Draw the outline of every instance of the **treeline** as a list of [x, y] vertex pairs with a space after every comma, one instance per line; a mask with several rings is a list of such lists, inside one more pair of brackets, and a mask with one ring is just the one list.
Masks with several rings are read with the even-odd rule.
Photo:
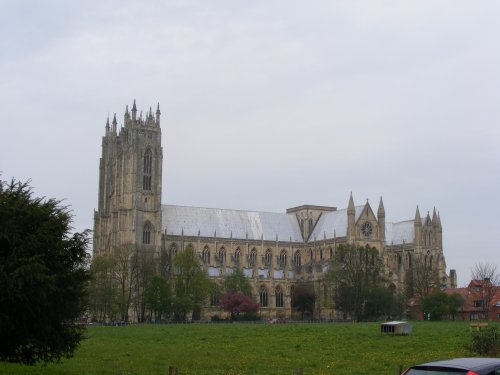
[[94, 257], [90, 266], [92, 278], [89, 287], [89, 312], [91, 320], [100, 322], [117, 320], [130, 321], [130, 312], [138, 322], [155, 321], [167, 319], [174, 319], [180, 321], [186, 320], [188, 313], [192, 312], [194, 320], [200, 316], [201, 310], [207, 300], [212, 288], [207, 275], [200, 267], [196, 252], [190, 247], [173, 258], [163, 253], [159, 260], [152, 252], [136, 249], [132, 246], [125, 246], [117, 249], [111, 253]]
[[[241, 270], [236, 269], [219, 283], [210, 280], [201, 266], [195, 250], [191, 247], [177, 254], [162, 253], [159, 257], [150, 252], [125, 245], [109, 254], [94, 257], [91, 266], [92, 281], [89, 286], [89, 306], [90, 318], [95, 321], [131, 320], [130, 312], [138, 322], [170, 320], [183, 321], [189, 317], [194, 320], [200, 320], [203, 308], [210, 304], [228, 312], [232, 320], [251, 318], [256, 315], [260, 307], [253, 299], [251, 285]], [[317, 280], [316, 289], [311, 283], [296, 281], [290, 291], [292, 310], [301, 314], [302, 319], [312, 318], [321, 307], [334, 308], [344, 320], [351, 319], [362, 321], [405, 317], [408, 300], [413, 299], [423, 302], [422, 306], [432, 319], [439, 319], [446, 313], [454, 314], [463, 302], [456, 296], [448, 299], [439, 293], [438, 271], [423, 259], [414, 254], [412, 268], [406, 271], [405, 289], [399, 291], [387, 278], [381, 256], [375, 247], [342, 244], [337, 247], [328, 269], [321, 280]]]

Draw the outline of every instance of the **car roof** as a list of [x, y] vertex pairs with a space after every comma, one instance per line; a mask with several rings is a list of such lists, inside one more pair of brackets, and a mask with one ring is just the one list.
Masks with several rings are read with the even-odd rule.
[[423, 366], [445, 366], [451, 368], [463, 369], [474, 370], [479, 370], [485, 367], [497, 365], [500, 366], [500, 358], [479, 358], [475, 357], [473, 358], [458, 358], [438, 361], [421, 364], [414, 367], [417, 368]]

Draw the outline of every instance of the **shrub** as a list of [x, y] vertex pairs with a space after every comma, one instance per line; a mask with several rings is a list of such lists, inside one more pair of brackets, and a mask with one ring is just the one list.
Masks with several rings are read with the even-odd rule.
[[472, 333], [472, 341], [468, 348], [471, 352], [476, 353], [480, 355], [490, 355], [496, 357], [499, 352], [500, 334], [498, 327], [490, 327], [482, 331]]

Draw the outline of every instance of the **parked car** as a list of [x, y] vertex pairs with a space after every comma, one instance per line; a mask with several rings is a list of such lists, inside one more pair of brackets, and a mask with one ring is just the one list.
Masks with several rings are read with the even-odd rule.
[[432, 362], [416, 365], [406, 370], [402, 375], [500, 375], [500, 358], [456, 358], [452, 359]]

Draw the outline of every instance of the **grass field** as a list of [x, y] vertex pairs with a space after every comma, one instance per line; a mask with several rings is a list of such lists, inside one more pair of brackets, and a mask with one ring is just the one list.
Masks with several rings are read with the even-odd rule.
[[470, 341], [469, 324], [460, 322], [413, 322], [413, 334], [406, 336], [393, 336], [380, 334], [378, 323], [284, 324], [273, 325], [265, 324], [198, 324], [176, 325], [135, 325], [124, 327], [88, 327], [85, 339], [72, 359], [68, 359], [59, 364], [41, 365], [30, 367], [14, 364], [0, 363], [0, 374], [156, 374], [168, 374], [169, 366], [176, 366], [181, 374], [294, 374], [296, 368], [302, 368], [304, 374], [395, 374], [399, 365], [405, 366], [429, 360], [469, 355], [463, 346]]

